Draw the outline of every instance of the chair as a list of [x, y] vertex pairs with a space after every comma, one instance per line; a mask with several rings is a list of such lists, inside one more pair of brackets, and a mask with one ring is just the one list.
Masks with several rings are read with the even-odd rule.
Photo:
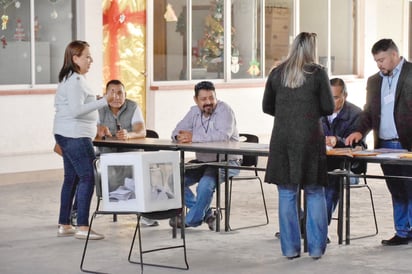
[[[358, 161], [354, 163], [352, 163], [351, 169], [355, 174], [359, 174], [360, 178], [362, 178], [363, 183], [359, 181], [359, 184], [350, 184], [349, 186], [351, 190], [354, 189], [366, 188], [369, 192], [370, 199], [371, 203], [371, 207], [374, 220], [375, 230], [376, 231], [372, 234], [351, 238], [352, 240], [375, 236], [376, 235], [378, 234], [378, 227], [375, 209], [372, 191], [367, 182], [366, 175], [367, 167], [367, 163], [365, 162], [360, 162]], [[360, 166], [355, 166], [355, 163], [358, 165]], [[345, 181], [345, 183], [349, 183], [346, 180]]]
[[[364, 235], [352, 238], [349, 238], [352, 240], [375, 236], [378, 234], [378, 227], [375, 209], [372, 191], [367, 182], [366, 176], [367, 168], [367, 163], [363, 161], [356, 161], [351, 163], [351, 170], [353, 174], [351, 174], [351, 178], [362, 178], [359, 183], [355, 184], [351, 184], [349, 180], [347, 183], [347, 177], [344, 177], [343, 184], [343, 189], [349, 186], [349, 192], [353, 189], [357, 189], [366, 188], [369, 193], [371, 204], [372, 213], [374, 221], [375, 230], [373, 234]], [[329, 172], [333, 174], [342, 176], [342, 170], [337, 172]], [[339, 199], [345, 199], [342, 192]], [[336, 218], [332, 218], [342, 222], [342, 220], [339, 220], [339, 216]], [[342, 214], [342, 218], [344, 218], [343, 216]]]
[[[97, 215], [101, 214], [104, 215], [111, 214], [136, 215], [137, 219], [136, 227], [134, 233], [128, 256], [128, 261], [131, 263], [140, 264], [141, 268], [141, 273], [143, 273], [143, 266], [145, 265], [185, 270], [189, 270], [189, 266], [187, 260], [186, 246], [184, 228], [182, 228], [182, 244], [163, 247], [153, 249], [143, 250], [142, 245], [142, 240], [140, 226], [140, 218], [145, 217], [153, 219], [167, 219], [181, 215], [182, 208], [179, 208], [162, 211], [146, 213], [138, 212], [133, 212], [127, 211], [123, 212], [103, 211], [99, 209], [100, 203], [102, 199], [102, 189], [100, 167], [100, 159], [96, 159], [93, 164], [94, 168], [95, 183], [97, 200], [97, 205], [90, 222], [88, 234], [85, 242], [80, 265], [81, 272], [95, 273], [99, 273], [99, 272], [88, 270], [84, 268], [84, 264], [89, 238], [90, 232], [92, 228], [93, 222]], [[170, 265], [147, 263], [143, 263], [143, 254], [170, 249], [175, 249], [178, 248], [183, 248], [185, 267]], [[136, 239], [136, 235], [138, 235], [139, 249], [139, 254], [140, 260], [136, 261], [130, 260]]]
[[[267, 209], [264, 192], [262, 180], [260, 178], [258, 174], [257, 166], [258, 162], [258, 156], [253, 156], [243, 155], [241, 166], [244, 167], [251, 167], [254, 173], [250, 175], [240, 175], [229, 177], [229, 192], [227, 196], [228, 200], [228, 208], [225, 213], [228, 214], [228, 226], [230, 230], [237, 230], [230, 227], [230, 212], [232, 197], [232, 190], [234, 181], [248, 180], [258, 180], [260, 185], [264, 210], [266, 219], [265, 223], [237, 228], [237, 229], [241, 229], [254, 227], [261, 226], [269, 224], [269, 219]], [[258, 136], [244, 133], [239, 134], [241, 141], [245, 142], [254, 143], [258, 143], [259, 139]]]
[[149, 138], [159, 138], [159, 136], [157, 132], [153, 130], [147, 129], [146, 130], [146, 137]]

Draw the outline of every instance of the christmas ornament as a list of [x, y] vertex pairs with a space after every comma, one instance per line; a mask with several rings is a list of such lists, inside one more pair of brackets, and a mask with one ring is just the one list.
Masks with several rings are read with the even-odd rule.
[[260, 70], [259, 67], [260, 63], [256, 60], [254, 58], [250, 63], [249, 62], [250, 66], [248, 70], [246, 71], [252, 76], [256, 76], [260, 74]]
[[231, 72], [234, 73], [238, 73], [240, 68], [239, 57], [239, 51], [236, 49], [234, 49], [232, 54], [231, 61]]
[[8, 16], [4, 14], [3, 14], [1, 18], [2, 20], [2, 30], [6, 30], [7, 28]]
[[164, 20], [165, 18], [166, 22], [177, 22], [178, 20], [176, 15], [174, 11], [172, 6], [169, 4], [167, 4], [166, 11], [164, 15]]
[[2, 43], [2, 47], [3, 49], [6, 48], [7, 43], [6, 39], [4, 35], [3, 34], [0, 38], [0, 40]]
[[17, 20], [17, 25], [16, 30], [14, 34], [14, 39], [17, 41], [23, 41], [25, 37], [24, 27], [23, 29], [22, 25], [21, 20], [19, 17]]

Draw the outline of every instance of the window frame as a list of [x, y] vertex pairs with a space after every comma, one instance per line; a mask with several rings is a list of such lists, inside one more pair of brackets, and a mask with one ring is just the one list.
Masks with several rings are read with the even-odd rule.
[[[9, 95], [17, 95], [50, 94], [54, 94], [57, 87], [58, 83], [54, 83], [40, 84], [36, 83], [36, 49], [35, 26], [35, 22], [36, 18], [35, 11], [36, 8], [35, 3], [37, 1], [44, 1], [42, 0], [29, 0], [29, 5], [30, 9], [29, 12], [30, 16], [29, 20], [30, 26], [27, 33], [29, 33], [30, 38], [26, 41], [30, 43], [30, 60], [27, 62], [30, 62], [30, 82], [26, 84], [0, 84], [0, 95], [6, 96]], [[77, 37], [77, 29], [79, 18], [79, 6], [78, 0], [71, 0], [73, 14], [72, 37]]]

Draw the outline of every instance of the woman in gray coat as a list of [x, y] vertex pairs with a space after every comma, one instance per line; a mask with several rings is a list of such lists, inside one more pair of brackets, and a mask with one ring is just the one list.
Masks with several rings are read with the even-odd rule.
[[327, 216], [324, 192], [324, 188], [327, 184], [326, 150], [325, 139], [320, 121], [320, 117], [332, 114], [334, 109], [334, 103], [327, 74], [323, 68], [315, 63], [316, 59], [316, 34], [303, 32], [294, 39], [288, 58], [281, 64], [272, 70], [267, 80], [262, 104], [263, 112], [275, 117], [274, 125], [270, 143], [270, 152], [268, 160], [265, 181], [277, 185], [279, 196], [279, 219], [281, 246], [283, 255], [290, 259], [300, 257], [301, 245], [299, 219], [297, 204], [297, 198], [300, 187], [304, 189], [307, 203], [306, 229], [309, 255], [315, 259], [319, 259], [325, 253], [327, 236]]

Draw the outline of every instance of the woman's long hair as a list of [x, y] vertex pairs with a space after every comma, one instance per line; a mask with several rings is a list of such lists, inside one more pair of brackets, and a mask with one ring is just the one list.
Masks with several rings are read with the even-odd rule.
[[59, 82], [62, 82], [65, 78], [70, 76], [73, 72], [75, 72], [79, 73], [80, 71], [80, 67], [76, 64], [73, 61], [73, 56], [81, 56], [81, 55], [83, 51], [86, 47], [89, 47], [89, 45], [86, 41], [75, 40], [68, 44], [68, 45], [65, 50], [64, 61], [64, 62], [59, 74]]
[[287, 58], [283, 63], [283, 67], [282, 84], [287, 87], [292, 88], [297, 88], [303, 85], [306, 79], [305, 74], [304, 67], [306, 64], [315, 63], [317, 59], [316, 40], [316, 34], [312, 33], [302, 32], [295, 38], [292, 44], [289, 54]]

